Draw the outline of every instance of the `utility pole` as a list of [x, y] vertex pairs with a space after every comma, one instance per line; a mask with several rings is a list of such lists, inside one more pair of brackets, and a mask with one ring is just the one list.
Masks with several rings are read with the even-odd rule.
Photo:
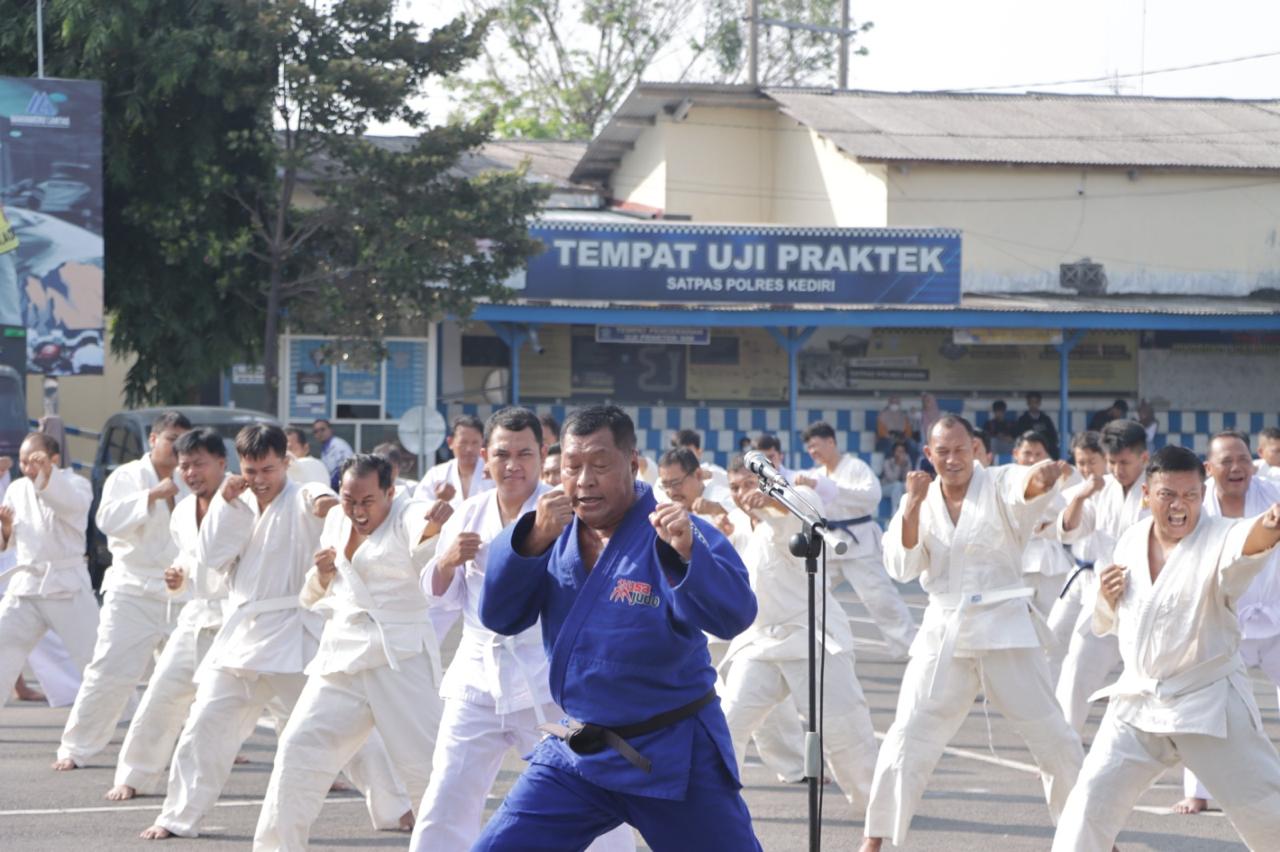
[[748, 0], [748, 11], [747, 18], [749, 30], [748, 47], [748, 82], [753, 87], [759, 87], [759, 35], [761, 26], [765, 26], [835, 35], [839, 41], [839, 52], [837, 78], [839, 89], [848, 89], [849, 53], [852, 37], [858, 33], [851, 26], [850, 0], [842, 0], [841, 21], [838, 27], [819, 25], [759, 16], [758, 0]]
[[758, 0], [749, 0], [749, 84], [752, 88], [759, 86], [758, 65], [759, 41], [759, 19]]
[[838, 89], [843, 90], [848, 89], [849, 62], [850, 36], [849, 32], [850, 24], [850, 0], [842, 0], [842, 4], [840, 28], [840, 40], [838, 74]]

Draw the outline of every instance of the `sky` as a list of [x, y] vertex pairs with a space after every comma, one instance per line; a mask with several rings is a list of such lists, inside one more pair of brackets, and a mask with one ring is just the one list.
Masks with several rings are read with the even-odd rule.
[[[950, 0], [852, 0], [854, 22], [870, 20], [875, 26], [860, 39], [870, 54], [852, 58], [850, 88], [896, 91], [1010, 87], [999, 91], [1042, 91], [1240, 98], [1280, 98], [1280, 3], [1264, 0], [1040, 0], [979, 0], [970, 4]], [[448, 20], [462, 8], [459, 0], [402, 0], [400, 15], [431, 28]], [[449, 109], [448, 95], [436, 90], [426, 100], [434, 120], [444, 120]], [[1166, 73], [1149, 72], [1267, 53], [1273, 56]], [[649, 80], [667, 80], [679, 73], [660, 64], [645, 77]], [[1050, 86], [1048, 82], [1111, 77], [1102, 82]], [[408, 129], [391, 125], [374, 129], [375, 133], [404, 133]]]

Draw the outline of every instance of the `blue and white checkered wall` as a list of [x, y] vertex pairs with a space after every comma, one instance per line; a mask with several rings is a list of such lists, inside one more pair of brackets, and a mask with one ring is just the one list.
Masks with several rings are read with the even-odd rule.
[[[698, 407], [622, 406], [636, 424], [639, 449], [655, 457], [668, 448], [672, 430], [691, 428], [701, 433], [705, 458], [724, 466], [737, 449], [739, 440], [745, 436], [754, 437], [762, 432], [776, 433], [787, 455], [798, 436], [792, 429], [789, 410], [780, 408], [746, 407]], [[1211, 434], [1234, 427], [1254, 436], [1263, 428], [1280, 426], [1280, 416], [1275, 412], [1232, 412], [1179, 410], [1156, 412], [1160, 425], [1154, 449], [1170, 443], [1185, 446], [1204, 454]], [[822, 419], [835, 428], [839, 445], [857, 454], [878, 471], [883, 456], [875, 451], [876, 419], [883, 401], [862, 401], [840, 408], [802, 408], [798, 410], [799, 428]], [[943, 410], [962, 414], [980, 428], [987, 421], [990, 401], [965, 399], [938, 399]], [[484, 418], [501, 405], [449, 404], [445, 413], [447, 419], [466, 412]], [[1072, 432], [1084, 430], [1091, 416], [1106, 403], [1098, 403], [1070, 411]], [[574, 406], [556, 405], [533, 405], [539, 413], [550, 412], [560, 423]], [[1044, 407], [1045, 412], [1057, 422], [1057, 408]]]

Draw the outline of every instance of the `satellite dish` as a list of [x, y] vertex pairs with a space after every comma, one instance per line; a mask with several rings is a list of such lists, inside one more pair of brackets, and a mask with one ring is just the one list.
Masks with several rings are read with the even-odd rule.
[[508, 399], [508, 390], [510, 383], [510, 370], [506, 368], [497, 368], [487, 374], [483, 383], [483, 393], [488, 402], [494, 404], [505, 404]]
[[446, 421], [435, 408], [420, 405], [412, 407], [400, 419], [397, 426], [397, 436], [400, 442], [410, 453], [420, 456], [433, 454], [443, 442], [447, 433]]

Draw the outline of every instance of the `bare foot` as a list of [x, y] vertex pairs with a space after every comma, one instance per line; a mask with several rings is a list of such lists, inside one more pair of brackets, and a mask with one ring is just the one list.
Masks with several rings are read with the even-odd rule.
[[350, 792], [353, 788], [348, 784], [340, 779], [335, 779], [331, 785], [330, 792], [340, 793], [341, 792]]
[[878, 852], [881, 850], [883, 839], [879, 838], [864, 837], [858, 852]]
[[1173, 805], [1171, 809], [1174, 814], [1189, 815], [1199, 813], [1207, 809], [1207, 800], [1195, 797], [1186, 797]]
[[237, 754], [237, 755], [233, 761], [234, 765], [243, 765], [248, 764], [251, 762], [249, 758], [241, 754]]
[[50, 767], [55, 771], [71, 771], [79, 768], [71, 758], [63, 758], [55, 761]]
[[23, 677], [19, 675], [15, 684], [15, 692], [18, 700], [29, 702], [42, 702], [46, 701], [46, 696], [41, 692], [28, 686]]
[[135, 797], [137, 793], [135, 788], [126, 784], [121, 784], [113, 786], [105, 795], [104, 798], [110, 801], [124, 801], [129, 800]]
[[408, 833], [412, 833], [415, 823], [415, 818], [413, 810], [409, 810], [400, 817], [398, 830]]
[[171, 832], [163, 827], [158, 825], [154, 825], [145, 830], [139, 835], [141, 839], [150, 840], [162, 840], [171, 838], [173, 836]]

